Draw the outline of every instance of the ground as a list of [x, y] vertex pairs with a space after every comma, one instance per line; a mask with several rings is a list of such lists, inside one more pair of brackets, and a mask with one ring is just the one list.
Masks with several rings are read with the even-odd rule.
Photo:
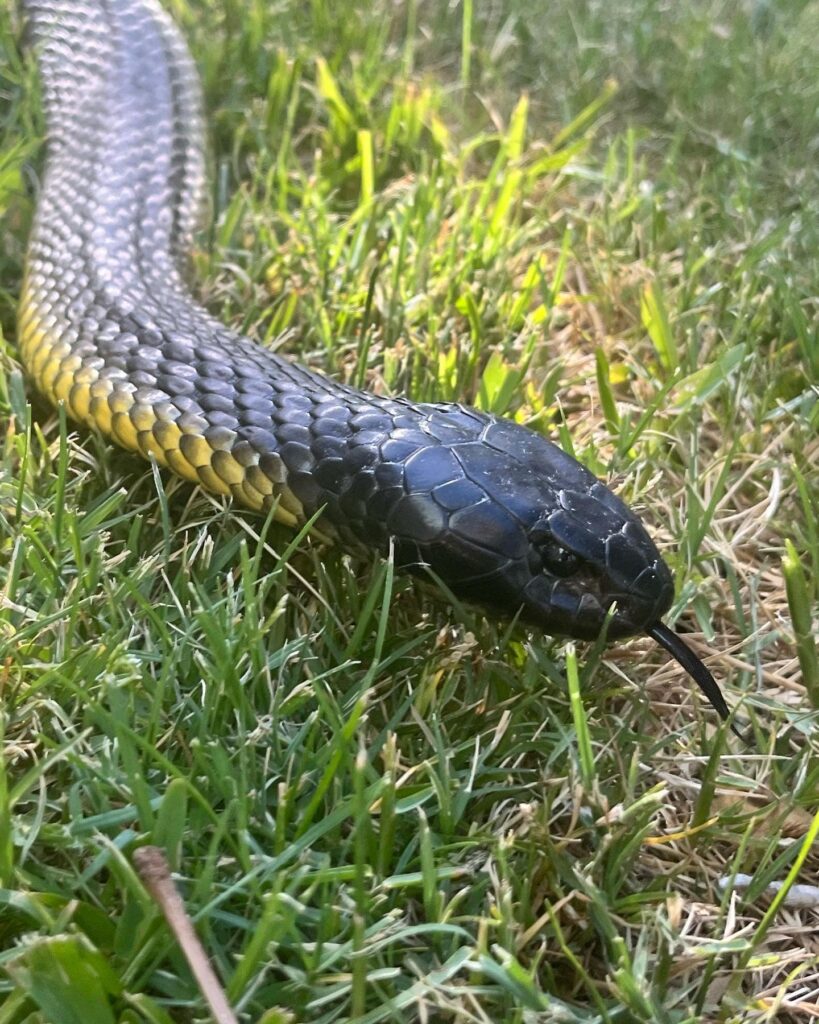
[[[196, 291], [217, 316], [327, 372], [385, 393], [474, 402], [556, 437], [641, 511], [677, 575], [677, 597], [670, 615], [718, 678], [749, 741], [727, 735], [687, 677], [647, 640], [577, 648], [457, 609], [376, 559], [352, 559], [211, 499], [68, 425], [25, 386], [15, 352], [15, 305], [44, 146], [38, 87], [9, 0], [0, 9], [0, 325], [0, 646], [0, 717], [6, 750], [0, 790], [0, 1022], [155, 1022], [205, 1019], [204, 1000], [131, 861], [135, 847], [152, 842], [167, 851], [189, 913], [242, 1021], [380, 1022], [805, 1021], [819, 1016], [819, 911], [816, 906], [819, 673], [815, 640], [819, 567], [819, 342], [816, 329], [819, 270], [819, 3], [802, 0], [597, 0], [332, 3], [328, 0], [172, 0], [204, 77], [211, 158], [211, 219], [194, 253]], [[794, 904], [790, 884], [806, 885], [807, 907]]]

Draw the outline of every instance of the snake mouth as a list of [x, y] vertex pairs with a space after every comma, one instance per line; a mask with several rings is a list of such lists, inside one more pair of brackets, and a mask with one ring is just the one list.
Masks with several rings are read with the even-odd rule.
[[596, 640], [604, 630], [608, 641], [617, 641], [644, 634], [667, 613], [673, 597], [673, 585], [667, 570], [663, 577], [652, 576], [657, 585], [640, 589], [610, 589], [592, 567], [585, 567], [569, 579], [549, 578], [541, 575], [530, 580], [524, 590], [524, 616], [554, 635], [564, 635], [583, 640]]
[[[650, 624], [644, 632], [654, 640], [692, 677], [723, 721], [728, 721], [731, 712], [719, 686], [712, 674], [701, 660], [684, 641], [680, 636], [659, 620]], [[729, 727], [738, 738], [745, 742], [745, 737], [735, 724], [731, 723]]]

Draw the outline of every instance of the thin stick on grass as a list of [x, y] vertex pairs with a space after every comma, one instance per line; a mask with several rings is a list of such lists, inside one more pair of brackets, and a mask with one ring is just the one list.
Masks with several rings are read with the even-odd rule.
[[238, 1024], [221, 985], [210, 963], [172, 878], [169, 863], [163, 851], [155, 846], [143, 846], [133, 853], [133, 862], [145, 886], [158, 905], [186, 958], [196, 981], [210, 1009], [216, 1024]]

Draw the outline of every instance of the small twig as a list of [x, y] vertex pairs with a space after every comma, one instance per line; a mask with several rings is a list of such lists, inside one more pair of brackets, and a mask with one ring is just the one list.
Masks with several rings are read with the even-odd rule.
[[144, 846], [134, 851], [133, 862], [145, 886], [158, 905], [188, 962], [192, 972], [217, 1024], [238, 1024], [221, 985], [209, 961], [206, 953], [195, 931], [182, 899], [172, 879], [169, 864], [164, 852], [156, 846]]

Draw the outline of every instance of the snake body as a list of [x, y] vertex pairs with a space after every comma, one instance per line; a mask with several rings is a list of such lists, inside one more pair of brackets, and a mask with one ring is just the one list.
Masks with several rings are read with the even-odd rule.
[[397, 564], [418, 571], [428, 569], [457, 595], [501, 614], [518, 615], [553, 634], [595, 638], [605, 623], [609, 639], [650, 631], [674, 654], [672, 635], [659, 621], [673, 600], [672, 576], [638, 517], [582, 465], [545, 438], [517, 424], [458, 404], [421, 404], [359, 391], [288, 361], [220, 324], [194, 300], [186, 283], [185, 265], [205, 195], [203, 120], [197, 73], [180, 34], [155, 0], [23, 0], [43, 82], [48, 142], [47, 162], [29, 247], [19, 317], [19, 345], [24, 364], [36, 388], [75, 419], [191, 481], [255, 510], [273, 509], [277, 519], [296, 527], [320, 511], [319, 524], [344, 546], [386, 551], [392, 546]]

